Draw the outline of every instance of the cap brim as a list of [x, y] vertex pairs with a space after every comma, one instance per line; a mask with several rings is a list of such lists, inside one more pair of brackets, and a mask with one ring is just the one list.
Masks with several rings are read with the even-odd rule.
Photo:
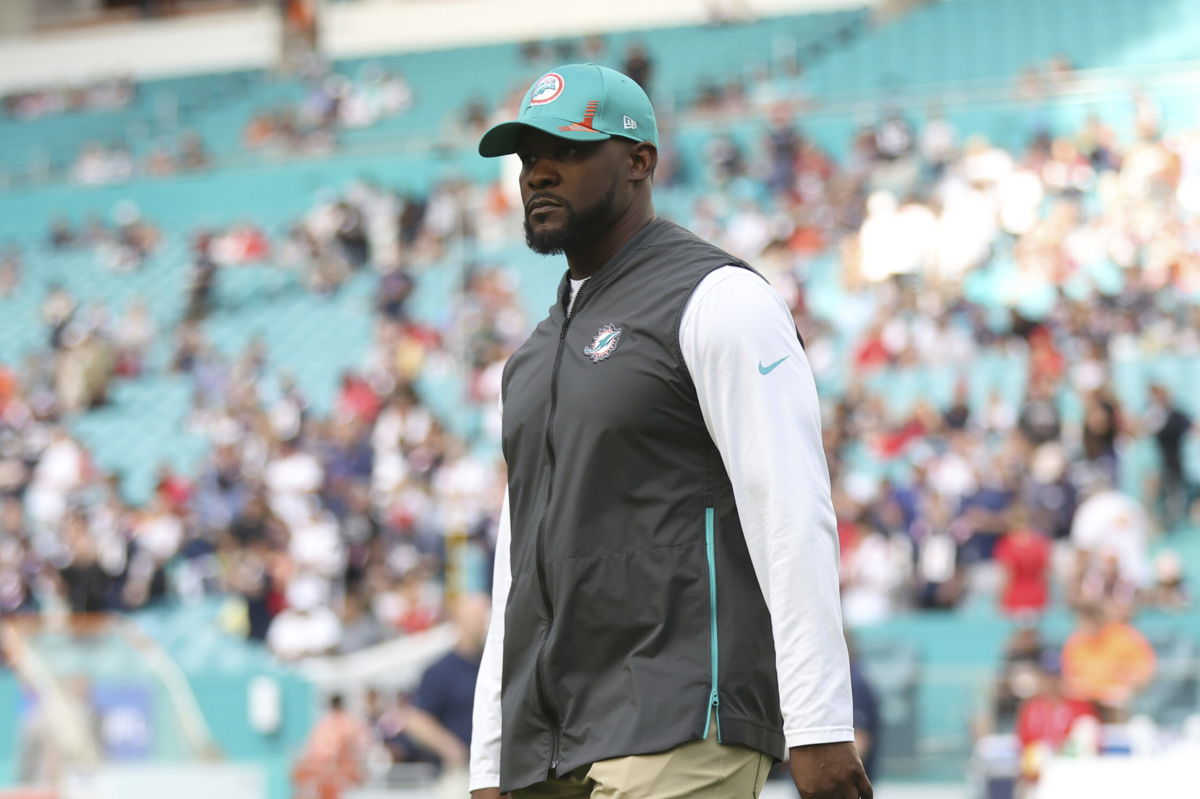
[[524, 130], [532, 128], [560, 138], [576, 141], [599, 141], [612, 138], [610, 134], [598, 131], [583, 129], [571, 130], [572, 127], [581, 128], [579, 124], [570, 120], [548, 117], [536, 117], [528, 120], [504, 122], [496, 125], [487, 131], [480, 140], [478, 147], [479, 154], [484, 157], [495, 157], [515, 153], [520, 135]]

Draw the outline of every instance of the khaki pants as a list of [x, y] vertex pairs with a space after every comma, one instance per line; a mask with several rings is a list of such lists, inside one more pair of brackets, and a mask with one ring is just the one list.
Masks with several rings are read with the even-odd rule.
[[583, 766], [558, 779], [544, 781], [512, 793], [512, 799], [755, 799], [761, 791], [772, 763], [768, 756], [745, 747], [718, 743], [715, 733], [711, 732], [707, 740], [689, 742], [662, 753], [614, 758]]

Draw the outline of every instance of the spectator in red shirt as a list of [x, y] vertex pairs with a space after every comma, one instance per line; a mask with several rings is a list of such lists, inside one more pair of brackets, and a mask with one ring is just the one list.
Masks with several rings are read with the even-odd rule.
[[1060, 660], [1057, 654], [1049, 653], [1042, 659], [1039, 691], [1023, 702], [1018, 710], [1016, 733], [1020, 744], [1022, 773], [1023, 779], [1036, 780], [1046, 757], [1061, 750], [1078, 720], [1085, 717], [1098, 721], [1096, 710], [1089, 701], [1064, 696]]
[[1016, 616], [1042, 613], [1048, 601], [1047, 573], [1050, 562], [1051, 548], [1046, 536], [1031, 527], [1023, 511], [1016, 511], [1013, 518], [1014, 524], [1012, 528], [997, 545], [994, 555], [995, 560], [1005, 568], [1006, 581], [1001, 597], [1001, 607], [1006, 614]]
[[184, 512], [191, 497], [191, 484], [185, 477], [174, 470], [169, 462], [164, 462], [159, 465], [155, 489], [156, 493], [173, 513], [180, 514]]
[[1047, 328], [1038, 325], [1028, 335], [1029, 353], [1030, 381], [1034, 382], [1043, 379], [1055, 380], [1062, 376], [1066, 367], [1066, 359], [1055, 345], [1052, 335]]
[[336, 404], [337, 411], [340, 415], [358, 419], [368, 423], [373, 422], [379, 411], [382, 403], [380, 399], [368, 382], [359, 375], [349, 372], [344, 372], [341, 377], [341, 385]]
[[854, 353], [854, 363], [856, 371], [862, 373], [868, 373], [887, 364], [892, 356], [883, 339], [883, 322], [873, 324]]

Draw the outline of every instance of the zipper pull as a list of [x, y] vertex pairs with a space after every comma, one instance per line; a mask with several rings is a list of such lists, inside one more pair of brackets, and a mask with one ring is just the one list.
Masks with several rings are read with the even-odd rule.
[[709, 732], [709, 722], [715, 722], [716, 736], [718, 742], [722, 742], [719, 712], [719, 696], [715, 685], [710, 694], [709, 708], [709, 719], [706, 723], [705, 730], [705, 739], [707, 739]]

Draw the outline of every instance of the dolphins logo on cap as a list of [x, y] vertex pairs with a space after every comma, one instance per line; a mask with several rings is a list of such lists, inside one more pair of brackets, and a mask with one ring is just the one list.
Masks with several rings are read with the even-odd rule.
[[560, 96], [565, 86], [565, 81], [560, 74], [552, 72], [544, 75], [534, 84], [530, 97], [530, 104], [539, 105], [550, 103]]

